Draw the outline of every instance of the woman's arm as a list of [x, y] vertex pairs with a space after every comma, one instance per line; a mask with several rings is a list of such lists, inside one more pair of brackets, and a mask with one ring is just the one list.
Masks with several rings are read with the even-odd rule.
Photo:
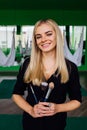
[[79, 101], [75, 100], [70, 100], [72, 101], [69, 101], [65, 103], [61, 104], [58, 104], [57, 103], [56, 108], [58, 112], [66, 112], [74, 110], [80, 107], [81, 103]]
[[[34, 118], [41, 117], [45, 115], [43, 114], [41, 115], [39, 111], [40, 111], [41, 105], [38, 103], [33, 106], [30, 105], [22, 96], [17, 94], [13, 94], [12, 96], [12, 100], [23, 110], [33, 117]], [[41, 106], [44, 107], [45, 111], [48, 111], [49, 109], [47, 107]]]
[[[45, 102], [40, 102], [39, 104], [42, 106], [48, 106], [49, 110], [45, 111], [47, 110], [45, 110], [44, 116], [49, 116], [50, 115], [51, 116], [61, 112], [68, 112], [76, 109], [80, 107], [81, 103], [79, 101], [75, 100], [70, 100], [72, 101], [69, 101], [65, 103], [60, 104]], [[43, 112], [42, 110], [44, 109], [41, 109], [40, 113], [44, 113]], [[48, 111], [49, 111], [49, 112], [48, 113]]]
[[13, 94], [12, 97], [12, 99], [21, 109], [30, 114], [32, 110], [32, 106], [20, 95], [16, 94]]

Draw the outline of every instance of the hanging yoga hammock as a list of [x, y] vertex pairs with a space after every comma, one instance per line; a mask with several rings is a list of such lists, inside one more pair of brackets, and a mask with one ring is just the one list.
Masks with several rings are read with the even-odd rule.
[[73, 62], [78, 66], [81, 66], [81, 64], [83, 53], [83, 40], [84, 32], [84, 28], [83, 26], [82, 31], [80, 36], [80, 40], [78, 46], [78, 47], [73, 55], [72, 53], [71, 53], [67, 45], [67, 43], [66, 38], [64, 33], [64, 54], [66, 58]]
[[12, 44], [10, 52], [7, 56], [3, 53], [1, 49], [0, 50], [0, 66], [13, 66], [14, 65], [15, 57], [15, 30], [13, 30], [13, 33]]

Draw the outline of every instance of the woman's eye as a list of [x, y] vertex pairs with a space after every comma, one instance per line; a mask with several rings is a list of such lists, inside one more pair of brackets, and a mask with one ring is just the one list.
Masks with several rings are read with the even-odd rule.
[[36, 39], [40, 39], [42, 37], [40, 36], [36, 36]]
[[47, 36], [51, 36], [52, 34], [53, 33], [48, 33]]

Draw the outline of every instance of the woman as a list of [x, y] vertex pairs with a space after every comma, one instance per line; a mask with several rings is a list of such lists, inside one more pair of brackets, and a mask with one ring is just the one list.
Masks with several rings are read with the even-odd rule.
[[[48, 130], [46, 129], [54, 130], [52, 129], [59, 130], [64, 130], [64, 129], [66, 125], [67, 112], [70, 111], [77, 109], [81, 104], [81, 97], [80, 84], [79, 79], [78, 70], [75, 64], [66, 59], [65, 58], [63, 52], [63, 37], [59, 28], [56, 22], [50, 19], [46, 19], [48, 20], [41, 20], [36, 23], [33, 32], [32, 42], [32, 46], [31, 57], [26, 59], [21, 68], [17, 77], [17, 81], [14, 88], [13, 95], [12, 97], [15, 103], [23, 110], [24, 110], [23, 117], [23, 130], [30, 130], [28, 129], [37, 130], [35, 129], [42, 130]], [[27, 99], [23, 98], [24, 92], [26, 89], [28, 92], [28, 94], [26, 98]], [[70, 100], [66, 103], [66, 98], [67, 94], [69, 96]]]

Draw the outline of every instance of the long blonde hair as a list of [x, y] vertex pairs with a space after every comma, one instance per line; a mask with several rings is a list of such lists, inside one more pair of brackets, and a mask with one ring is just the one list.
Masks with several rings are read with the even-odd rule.
[[58, 69], [57, 75], [60, 74], [61, 76], [61, 83], [64, 83], [68, 81], [69, 77], [69, 76], [65, 60], [63, 50], [63, 45], [64, 43], [62, 34], [60, 28], [59, 28], [57, 23], [53, 20], [52, 19], [49, 19], [45, 20], [41, 20], [36, 23], [34, 27], [32, 39], [32, 48], [31, 53], [30, 62], [25, 73], [24, 78], [25, 82], [31, 82], [32, 80], [33, 84], [39, 85], [43, 80], [44, 78], [44, 76], [42, 68], [42, 57], [41, 50], [37, 47], [35, 35], [36, 30], [38, 27], [39, 26], [44, 23], [46, 23], [50, 25], [51, 25], [55, 32], [56, 36], [57, 43], [56, 46], [56, 65]]

